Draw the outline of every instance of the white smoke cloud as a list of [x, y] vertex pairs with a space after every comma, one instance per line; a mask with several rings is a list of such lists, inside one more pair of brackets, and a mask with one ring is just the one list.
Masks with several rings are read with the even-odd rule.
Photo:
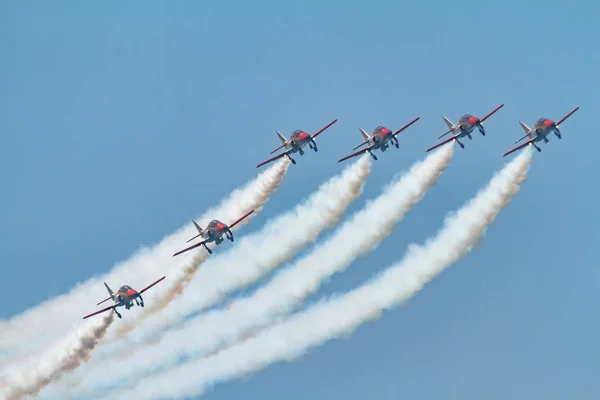
[[226, 381], [264, 368], [278, 361], [291, 360], [300, 357], [311, 348], [318, 346], [333, 338], [348, 334], [365, 322], [379, 318], [383, 310], [392, 308], [407, 300], [450, 265], [465, 256], [482, 238], [487, 228], [518, 191], [525, 178], [531, 162], [531, 151], [527, 149], [493, 177], [487, 186], [453, 215], [446, 218], [442, 229], [422, 246], [411, 244], [403, 260], [384, 271], [369, 282], [349, 292], [321, 302], [279, 324], [273, 326], [246, 340], [207, 358], [184, 363], [163, 373], [144, 379], [136, 381], [132, 388], [114, 394], [115, 399], [126, 399], [134, 395], [149, 399], [176, 398], [201, 395], [216, 383]]

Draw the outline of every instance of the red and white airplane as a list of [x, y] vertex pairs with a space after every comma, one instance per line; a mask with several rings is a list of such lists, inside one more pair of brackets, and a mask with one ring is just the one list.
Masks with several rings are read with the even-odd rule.
[[214, 242], [217, 246], [225, 240], [221, 237], [224, 235], [232, 242], [234, 241], [233, 233], [231, 231], [232, 228], [255, 211], [251, 210], [230, 225], [228, 225], [216, 219], [212, 221], [207, 225], [206, 229], [202, 229], [197, 222], [192, 220], [199, 234], [186, 241], [189, 242], [197, 237], [201, 237], [205, 240], [179, 251], [172, 255], [175, 256], [200, 246], [204, 246], [208, 253], [212, 255], [212, 250], [207, 247], [206, 243]]
[[282, 148], [286, 149], [285, 151], [257, 165], [257, 168], [285, 156], [295, 165], [296, 161], [289, 154], [297, 152], [303, 157], [304, 153], [303, 147], [307, 145], [316, 152], [318, 151], [316, 143], [314, 139], [337, 121], [337, 118], [320, 130], [312, 135], [300, 129], [293, 132], [289, 139], [286, 139], [278, 130], [276, 132], [282, 144], [282, 145], [277, 148], [270, 153], [271, 154]]
[[534, 125], [533, 129], [531, 129], [521, 121], [519, 122], [526, 135], [514, 142], [517, 143], [524, 139], [529, 138], [528, 141], [506, 152], [503, 156], [505, 156], [530, 145], [534, 146], [538, 152], [541, 152], [541, 148], [536, 145], [535, 142], [544, 141], [544, 143], [548, 143], [549, 141], [547, 137], [552, 131], [560, 140], [562, 137], [558, 126], [579, 109], [577, 106], [561, 119], [557, 122], [544, 118], [538, 119]]
[[449, 128], [445, 133], [438, 137], [438, 139], [452, 132], [453, 136], [448, 139], [433, 146], [425, 151], [428, 152], [447, 143], [455, 141], [464, 149], [464, 145], [457, 139], [467, 136], [470, 141], [472, 138], [471, 134], [476, 127], [477, 127], [481, 135], [485, 136], [485, 130], [483, 126], [484, 121], [505, 105], [501, 104], [485, 116], [480, 119], [470, 114], [466, 114], [462, 116], [456, 125], [451, 122], [447, 117], [442, 117]]
[[118, 317], [122, 319], [122, 315], [115, 308], [123, 306], [128, 310], [133, 306], [133, 302], [135, 301], [136, 305], [144, 307], [144, 302], [141, 294], [143, 293], [161, 281], [166, 278], [164, 276], [141, 290], [139, 292], [127, 285], [123, 285], [115, 294], [111, 289], [104, 281], [104, 284], [110, 296], [96, 304], [99, 305], [109, 300], [113, 300], [115, 304], [90, 314], [83, 317], [85, 319], [90, 317], [110, 310], [114, 310]]
[[371, 136], [361, 128], [359, 128], [364, 140], [365, 141], [352, 149], [355, 150], [366, 145], [367, 147], [342, 158], [337, 162], [340, 162], [365, 153], [369, 153], [375, 161], [377, 158], [372, 152], [372, 150], [378, 149], [382, 152], [385, 152], [391, 142], [396, 148], [399, 148], [399, 143], [397, 137], [397, 135], [421, 118], [417, 117], [407, 124], [394, 132], [388, 128], [380, 125], [376, 127]]

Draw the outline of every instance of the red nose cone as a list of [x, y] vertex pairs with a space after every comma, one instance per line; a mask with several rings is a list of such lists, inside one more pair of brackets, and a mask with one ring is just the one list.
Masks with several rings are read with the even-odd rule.
[[308, 138], [309, 137], [308, 133], [304, 132], [300, 134], [299, 137], [300, 139], [304, 140]]
[[225, 224], [222, 223], [218, 225], [217, 228], [217, 229], [221, 230], [225, 228]]
[[550, 120], [547, 120], [544, 125], [547, 126], [552, 126], [550, 125], [554, 124], [554, 122]]
[[125, 294], [129, 297], [131, 297], [135, 295], [136, 293], [137, 292], [133, 289], [131, 289]]
[[469, 121], [470, 124], [475, 124], [477, 121], [478, 120], [477, 117], [471, 117]]

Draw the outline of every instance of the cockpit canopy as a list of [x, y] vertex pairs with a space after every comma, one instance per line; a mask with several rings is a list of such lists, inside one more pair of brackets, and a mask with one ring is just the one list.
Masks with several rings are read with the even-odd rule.
[[383, 126], [377, 126], [374, 131], [375, 134], [380, 133], [388, 128], [385, 127]]
[[295, 130], [292, 134], [292, 136], [296, 137], [300, 136], [300, 134], [304, 133], [304, 131], [300, 129]]
[[215, 219], [216, 220], [212, 220], [208, 225], [210, 227], [215, 227], [221, 224], [221, 222], [220, 221]]
[[467, 121], [474, 117], [470, 114], [466, 114], [464, 115], [459, 119], [462, 121]]
[[546, 118], [539, 118], [536, 123], [536, 125], [543, 125], [547, 123], [547, 121], [550, 121]]
[[130, 286], [126, 285], [123, 285], [119, 290], [119, 292], [125, 293], [131, 290], [132, 290]]

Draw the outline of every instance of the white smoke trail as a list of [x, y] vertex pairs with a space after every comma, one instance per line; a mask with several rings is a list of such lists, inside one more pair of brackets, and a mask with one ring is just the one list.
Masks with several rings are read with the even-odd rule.
[[[246, 235], [227, 252], [211, 258], [204, 266], [196, 282], [198, 288], [167, 309], [157, 318], [147, 321], [143, 326], [137, 321], [133, 321], [139, 329], [126, 345], [154, 336], [158, 331], [180, 322], [189, 314], [201, 311], [205, 308], [221, 300], [229, 292], [252, 283], [281, 264], [290, 260], [294, 254], [318, 238], [324, 229], [333, 227], [339, 222], [348, 206], [360, 195], [365, 181], [370, 173], [370, 160], [363, 158], [345, 168], [341, 174], [335, 176], [324, 183], [304, 202], [294, 209], [271, 220], [259, 231], [250, 235]], [[151, 338], [156, 343], [157, 337]]]
[[[449, 164], [452, 158], [454, 146], [446, 146], [413, 165], [408, 172], [386, 187], [382, 194], [368, 203], [328, 239], [292, 266], [282, 271], [267, 284], [248, 297], [234, 301], [227, 309], [212, 311], [196, 318], [179, 330], [168, 332], [161, 345], [141, 350], [139, 358], [128, 356], [126, 368], [116, 368], [105, 374], [87, 374], [89, 378], [83, 387], [99, 387], [99, 382], [112, 383], [116, 380], [122, 383], [128, 380], [136, 380], [158, 368], [167, 368], [176, 363], [182, 357], [194, 357], [197, 353], [214, 351], [219, 347], [240, 339], [256, 330], [272, 323], [279, 317], [292, 311], [310, 294], [315, 292], [323, 280], [335, 273], [345, 270], [357, 256], [370, 252], [388, 235], [409, 210], [421, 200], [427, 190], [436, 183], [439, 177]], [[201, 332], [192, 342], [188, 338], [196, 332]]]
[[91, 353], [103, 337], [113, 321], [114, 313], [110, 312], [107, 316], [89, 323], [82, 331], [76, 332], [73, 336], [61, 341], [48, 351], [44, 353], [30, 365], [23, 365], [19, 368], [11, 368], [2, 377], [3, 382], [0, 391], [3, 399], [10, 400], [17, 400], [27, 396], [37, 395], [43, 387], [58, 379], [63, 375], [73, 370], [83, 363], [89, 360]]
[[[136, 358], [148, 360], [147, 347], [165, 348], [163, 343], [157, 344], [157, 330], [181, 321], [186, 314], [202, 308], [221, 299], [228, 291], [251, 283], [274, 268], [291, 259], [295, 253], [318, 238], [324, 229], [333, 226], [339, 222], [348, 206], [360, 195], [371, 168], [370, 160], [364, 157], [344, 169], [342, 173], [328, 180], [304, 202], [293, 209], [269, 221], [264, 228], [254, 234], [246, 235], [228, 252], [216, 257], [205, 263], [197, 279], [182, 298], [177, 301], [172, 308], [178, 310], [181, 314], [164, 314], [138, 327], [131, 338], [125, 339], [109, 350], [109, 355], [102, 360], [115, 365], [118, 359], [126, 358], [129, 372], [124, 372], [117, 366], [106, 371], [103, 363], [95, 363], [80, 371], [79, 375], [96, 375], [99, 380], [117, 379], [120, 375], [125, 376], [136, 368]], [[151, 340], [146, 346], [139, 345], [149, 334]], [[102, 372], [94, 373], [89, 370], [97, 366]], [[139, 352], [139, 358], [132, 357]], [[145, 361], [140, 363], [146, 369]], [[105, 353], [105, 345], [100, 351]], [[168, 333], [164, 329], [161, 334]]]
[[185, 363], [162, 374], [138, 381], [133, 388], [112, 394], [115, 399], [126, 399], [134, 395], [148, 400], [201, 395], [213, 385], [266, 367], [276, 361], [297, 359], [310, 349], [340, 335], [346, 335], [365, 322], [377, 319], [383, 310], [397, 306], [411, 297], [447, 267], [465, 256], [481, 239], [496, 216], [519, 190], [531, 163], [531, 151], [526, 149], [492, 179], [488, 186], [480, 192], [453, 215], [447, 218], [442, 229], [422, 246], [411, 245], [404, 259], [369, 282], [345, 294], [317, 304], [279, 324], [263, 331], [254, 337], [207, 358]]
[[[45, 345], [67, 331], [84, 315], [88, 313], [95, 302], [91, 299], [97, 296], [105, 297], [102, 281], [124, 283], [139, 287], [151, 282], [167, 271], [178, 276], [177, 270], [184, 270], [201, 261], [192, 251], [176, 257], [172, 256], [175, 251], [179, 250], [185, 241], [197, 233], [190, 222], [185, 227], [166, 237], [159, 243], [149, 248], [141, 249], [128, 260], [117, 265], [106, 275], [90, 279], [83, 283], [79, 284], [68, 293], [58, 296], [20, 314], [10, 320], [0, 322], [0, 351], [11, 352], [18, 357]], [[259, 211], [271, 195], [281, 183], [290, 164], [288, 159], [282, 159], [256, 177], [252, 182], [234, 191], [216, 207], [206, 212], [198, 221], [202, 222], [217, 218], [227, 222], [236, 219], [245, 212], [253, 208]], [[163, 294], [170, 288], [166, 285], [159, 284], [152, 289], [153, 295]], [[249, 222], [250, 217], [241, 223]]]

